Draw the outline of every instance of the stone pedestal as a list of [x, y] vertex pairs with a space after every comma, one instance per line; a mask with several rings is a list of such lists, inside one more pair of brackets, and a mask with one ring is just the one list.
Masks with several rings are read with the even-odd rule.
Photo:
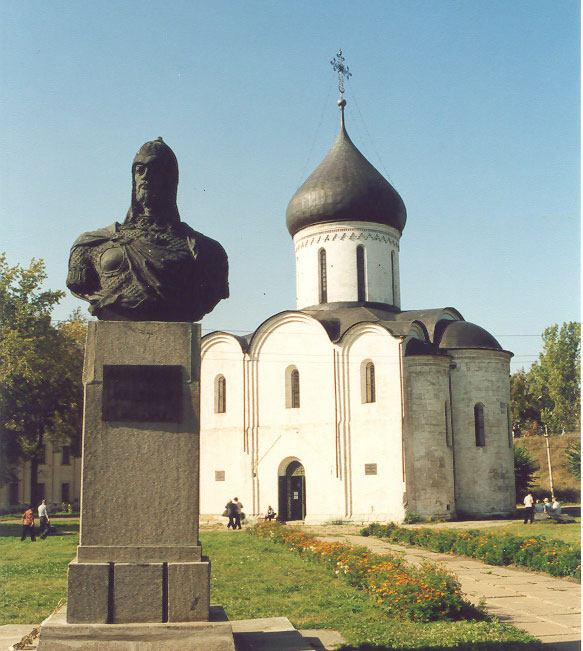
[[[66, 623], [62, 614], [59, 619], [59, 631], [64, 632], [68, 625], [124, 625], [151, 624], [208, 622], [210, 599], [210, 561], [203, 555], [198, 537], [199, 505], [200, 325], [187, 323], [99, 321], [89, 323], [84, 370], [85, 401], [83, 443], [80, 539], [76, 558], [69, 566]], [[40, 649], [58, 649], [53, 633], [48, 647], [47, 628], [43, 625]], [[74, 626], [75, 636], [95, 628]]]

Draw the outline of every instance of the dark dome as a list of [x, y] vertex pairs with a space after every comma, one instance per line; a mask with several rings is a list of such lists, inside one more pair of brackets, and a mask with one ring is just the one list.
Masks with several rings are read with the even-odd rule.
[[440, 349], [481, 349], [502, 350], [502, 348], [495, 338], [489, 332], [477, 325], [466, 321], [445, 321], [443, 328], [441, 338], [438, 343]]
[[403, 201], [395, 189], [366, 159], [350, 140], [342, 120], [341, 129], [333, 146], [318, 167], [296, 192], [288, 204], [286, 215], [287, 227], [292, 237], [299, 231], [308, 226], [327, 222], [350, 221], [361, 221], [387, 225], [395, 228], [402, 232], [406, 221], [406, 209]]

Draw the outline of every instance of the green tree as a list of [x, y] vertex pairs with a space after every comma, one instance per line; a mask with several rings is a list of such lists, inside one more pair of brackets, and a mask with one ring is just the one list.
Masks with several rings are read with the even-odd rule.
[[570, 473], [580, 480], [581, 478], [581, 441], [577, 441], [571, 443], [564, 452], [565, 460], [565, 466]]
[[539, 404], [536, 397], [532, 392], [529, 380], [529, 375], [524, 370], [520, 370], [510, 376], [511, 415], [512, 419], [513, 429], [522, 435], [534, 427], [536, 428], [536, 424], [541, 422], [541, 416]]
[[543, 350], [539, 356], [539, 360], [530, 367], [528, 384], [531, 394], [537, 396], [542, 422], [547, 425], [550, 431], [556, 433], [562, 430], [578, 430], [581, 424], [580, 413], [581, 385], [580, 387], [581, 368], [580, 351], [581, 327], [580, 322], [566, 322], [561, 325], [555, 324], [545, 329], [543, 333]]
[[540, 468], [537, 462], [532, 458], [527, 450], [523, 446], [516, 445], [514, 448], [514, 464], [516, 488], [516, 501], [520, 502], [528, 492], [535, 482], [535, 474]]
[[61, 291], [43, 290], [42, 285], [46, 277], [43, 260], [32, 260], [28, 268], [8, 265], [5, 254], [0, 254], [0, 433], [2, 437], [2, 458], [6, 461], [0, 469], [0, 482], [10, 479], [13, 467], [19, 461], [31, 461], [31, 497], [37, 500], [38, 466], [44, 440], [73, 445], [73, 450], [78, 450], [81, 431], [82, 407], [82, 388], [81, 379], [85, 322], [77, 311], [68, 321], [57, 324], [51, 322], [51, 312], [65, 294]]

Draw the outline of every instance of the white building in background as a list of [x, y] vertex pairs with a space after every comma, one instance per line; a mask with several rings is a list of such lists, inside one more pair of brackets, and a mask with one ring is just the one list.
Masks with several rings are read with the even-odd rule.
[[201, 403], [201, 515], [221, 515], [227, 500], [238, 495], [248, 514], [262, 514], [271, 504], [282, 520], [402, 521], [408, 512], [423, 516], [506, 515], [515, 509], [515, 494], [509, 387], [509, 366], [511, 355], [483, 328], [465, 321], [456, 309], [401, 310], [399, 271], [399, 242], [406, 220], [406, 209], [400, 195], [359, 152], [346, 133], [342, 101], [340, 133], [327, 156], [291, 199], [287, 211], [287, 224], [296, 251], [297, 308], [272, 316], [245, 338], [222, 332], [213, 332], [202, 338]]
[[67, 445], [59, 445], [48, 442], [41, 448], [40, 463], [38, 469], [38, 496], [34, 501], [31, 495], [30, 462], [21, 463], [16, 467], [14, 480], [0, 487], [0, 513], [18, 512], [33, 501], [36, 507], [41, 498], [45, 498], [49, 507], [49, 513], [57, 507], [60, 511], [62, 503], [68, 503], [78, 510], [80, 495], [81, 465], [81, 458], [73, 456], [71, 447]]

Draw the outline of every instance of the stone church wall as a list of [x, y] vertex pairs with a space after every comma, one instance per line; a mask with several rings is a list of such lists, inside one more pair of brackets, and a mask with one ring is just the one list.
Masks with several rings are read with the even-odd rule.
[[[510, 402], [509, 377], [510, 353], [490, 350], [451, 350], [451, 354], [456, 367], [452, 372], [453, 408], [453, 419], [456, 471], [456, 504], [458, 513], [465, 515], [509, 514], [515, 509], [515, 491], [512, 438], [509, 434], [507, 410]], [[474, 406], [479, 403], [483, 404], [485, 446], [476, 445]]]
[[406, 457], [407, 511], [423, 516], [452, 516], [455, 512], [454, 482], [453, 473], [453, 446], [449, 444], [446, 420], [449, 416], [449, 368], [450, 360], [449, 356], [425, 355], [404, 357], [405, 415], [405, 441]]

